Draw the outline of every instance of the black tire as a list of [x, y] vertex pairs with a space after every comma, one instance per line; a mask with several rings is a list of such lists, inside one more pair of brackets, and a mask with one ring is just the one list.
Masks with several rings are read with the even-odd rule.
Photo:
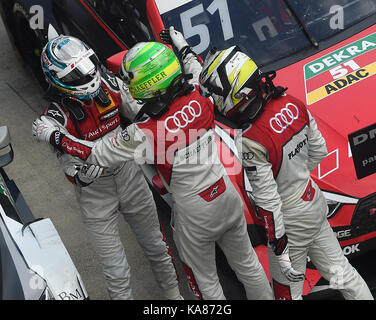
[[13, 11], [13, 18], [15, 29], [15, 42], [21, 57], [26, 68], [30, 68], [32, 73], [36, 79], [41, 88], [45, 90], [48, 86], [41, 68], [40, 57], [43, 47], [43, 45], [35, 31], [30, 28], [29, 22], [29, 18], [24, 8], [20, 2], [16, 1]]

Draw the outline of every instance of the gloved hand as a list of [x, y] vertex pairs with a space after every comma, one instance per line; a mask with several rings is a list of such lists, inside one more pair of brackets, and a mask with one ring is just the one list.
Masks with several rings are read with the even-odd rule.
[[288, 246], [287, 248], [287, 252], [285, 252], [277, 257], [282, 272], [290, 282], [296, 282], [303, 281], [305, 277], [304, 273], [297, 271], [292, 267], [288, 251]]
[[[68, 132], [64, 127], [60, 126], [59, 127], [56, 123], [45, 116], [41, 116], [41, 117], [34, 120], [31, 129], [34, 139], [45, 142], [50, 143], [54, 146], [58, 144], [58, 143], [53, 140], [58, 140], [62, 137], [61, 136], [60, 134], [68, 134]], [[52, 140], [54, 141], [51, 141], [51, 137], [54, 135], [55, 136]]]
[[169, 29], [165, 29], [160, 32], [160, 36], [162, 41], [167, 44], [173, 44], [177, 49], [179, 51], [185, 47], [189, 46], [187, 42], [181, 32], [175, 30], [173, 26], [172, 27], [171, 25]]
[[48, 143], [50, 142], [50, 138], [53, 132], [59, 130], [59, 127], [56, 125], [46, 117], [45, 116], [41, 116], [40, 118], [35, 119], [32, 125], [32, 133], [34, 138], [38, 141], [46, 142]]
[[89, 185], [102, 175], [104, 168], [101, 167], [93, 164], [86, 164], [81, 167], [76, 167], [77, 171], [78, 169], [77, 176], [78, 179], [81, 185]]
[[278, 260], [279, 265], [282, 272], [290, 282], [298, 282], [304, 280], [305, 276], [304, 273], [299, 272], [293, 269], [290, 259], [289, 254], [289, 249], [287, 235], [285, 234], [280, 238], [273, 242], [275, 243], [270, 244]]

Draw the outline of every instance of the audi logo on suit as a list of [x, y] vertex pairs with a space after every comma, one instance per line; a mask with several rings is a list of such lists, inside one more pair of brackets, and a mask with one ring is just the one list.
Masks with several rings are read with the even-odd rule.
[[193, 122], [197, 117], [201, 116], [202, 109], [200, 104], [197, 100], [192, 100], [180, 110], [174, 113], [174, 115], [166, 118], [165, 122], [165, 126], [166, 130], [172, 133], [176, 133], [181, 129], [186, 127], [188, 124]]
[[291, 103], [287, 103], [285, 107], [281, 109], [280, 113], [277, 113], [274, 117], [270, 119], [269, 124], [270, 122], [270, 127], [277, 133], [281, 133], [299, 117], [299, 112], [298, 107]]

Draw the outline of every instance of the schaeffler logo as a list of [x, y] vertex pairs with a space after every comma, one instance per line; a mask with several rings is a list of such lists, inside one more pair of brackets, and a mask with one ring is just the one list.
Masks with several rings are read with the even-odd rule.
[[281, 133], [299, 117], [299, 112], [298, 107], [291, 103], [288, 103], [283, 109], [272, 118], [270, 120], [270, 126], [273, 130], [274, 131], [279, 134]]
[[188, 124], [193, 122], [197, 118], [201, 116], [202, 111], [200, 103], [195, 100], [191, 100], [188, 105], [184, 106], [181, 110], [176, 112], [173, 116], [166, 118], [165, 122], [165, 126], [166, 130], [172, 133], [177, 133], [181, 129], [185, 128]]

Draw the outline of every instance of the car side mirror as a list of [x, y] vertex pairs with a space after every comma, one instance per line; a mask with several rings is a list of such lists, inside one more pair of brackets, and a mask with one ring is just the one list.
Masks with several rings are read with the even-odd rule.
[[14, 154], [10, 139], [10, 135], [9, 130], [7, 126], [1, 126], [0, 129], [0, 167], [3, 167], [7, 165], [13, 161], [14, 155]]
[[119, 74], [120, 70], [120, 67], [122, 63], [123, 58], [127, 51], [127, 50], [118, 53], [110, 57], [106, 60], [107, 66], [108, 69], [112, 72], [116, 74]]

